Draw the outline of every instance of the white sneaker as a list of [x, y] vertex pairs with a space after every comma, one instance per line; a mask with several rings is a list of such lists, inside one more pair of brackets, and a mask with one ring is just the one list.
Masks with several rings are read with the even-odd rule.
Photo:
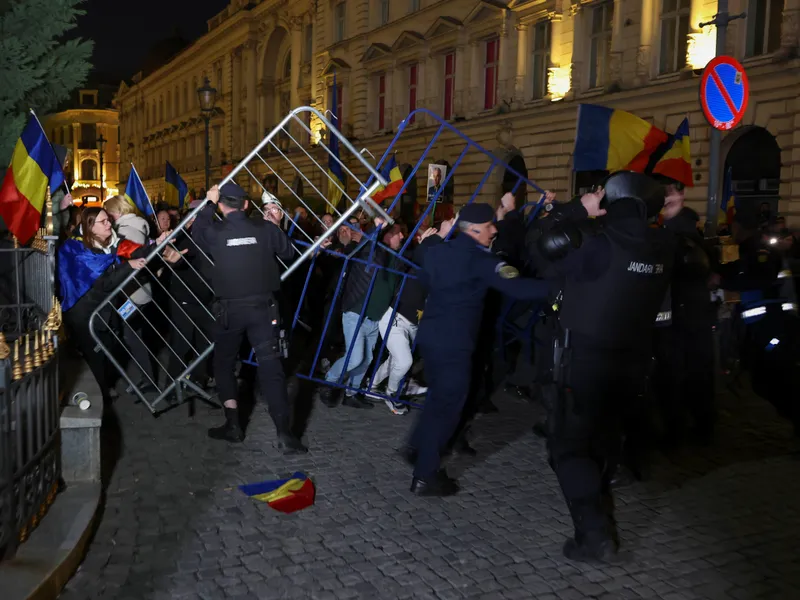
[[412, 380], [409, 383], [406, 389], [406, 395], [411, 396], [419, 396], [424, 395], [428, 392], [428, 388], [420, 385], [416, 381]]
[[400, 403], [396, 403], [389, 400], [385, 400], [384, 402], [393, 414], [398, 415], [405, 415], [408, 411], [408, 407], [405, 405]]
[[379, 390], [377, 387], [372, 387], [369, 391], [364, 393], [365, 397], [378, 401], [383, 400], [383, 397], [380, 395]]

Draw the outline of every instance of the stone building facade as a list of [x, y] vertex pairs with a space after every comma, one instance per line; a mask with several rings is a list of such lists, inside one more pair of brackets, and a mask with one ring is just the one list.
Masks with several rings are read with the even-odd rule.
[[[392, 141], [399, 123], [414, 109], [428, 109], [544, 187], [558, 191], [562, 197], [575, 192], [600, 174], [573, 174], [571, 163], [578, 103], [594, 103], [627, 110], [670, 132], [688, 115], [695, 182], [687, 196], [702, 214], [708, 189], [709, 128], [699, 106], [699, 73], [714, 52], [715, 28], [698, 26], [713, 17], [718, 3], [713, 0], [345, 0], [232, 2], [226, 10], [209, 21], [209, 33], [154, 72], [121, 85], [116, 99], [120, 114], [122, 163], [134, 160], [148, 186], [158, 192], [165, 159], [173, 163], [193, 188], [202, 188], [203, 132], [195, 91], [206, 75], [219, 91], [218, 109], [212, 120], [211, 153], [214, 179], [220, 179], [226, 165], [239, 161], [293, 106], [310, 105], [322, 111], [332, 106], [333, 79], [337, 79], [337, 126], [358, 148], [365, 147], [378, 157]], [[800, 34], [800, 0], [729, 0], [731, 14], [747, 11], [748, 16], [728, 26], [727, 53], [743, 61], [750, 79], [750, 101], [741, 125], [723, 135], [719, 181], [730, 168], [736, 193], [755, 202], [768, 201], [789, 217], [800, 210], [800, 120], [798, 38]], [[393, 146], [399, 163], [416, 164], [441, 122], [423, 110], [410, 119]], [[454, 175], [456, 203], [466, 198], [490, 165], [485, 157], [465, 157]], [[438, 138], [425, 160], [455, 162], [464, 146], [457, 134], [448, 133]], [[309, 155], [324, 160], [320, 123], [313, 116], [307, 121], [314, 134], [302, 138]], [[498, 168], [485, 187], [487, 201], [499, 194], [504, 170]], [[297, 152], [294, 160], [315, 177], [305, 152]], [[425, 174], [420, 170], [418, 185], [423, 187]]]
[[[65, 175], [75, 201], [99, 202], [101, 193], [100, 186], [102, 177], [104, 198], [118, 193], [119, 181], [119, 115], [112, 105], [113, 87], [110, 91], [106, 85], [94, 88], [79, 89], [60, 111], [43, 117], [42, 125], [51, 142], [67, 148], [69, 157]], [[98, 140], [101, 136], [105, 141], [102, 159], [102, 174]]]

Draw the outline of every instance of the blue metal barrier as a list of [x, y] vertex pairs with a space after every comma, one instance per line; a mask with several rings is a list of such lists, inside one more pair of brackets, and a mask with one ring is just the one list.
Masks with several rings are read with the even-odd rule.
[[[414, 116], [419, 124], [424, 115], [434, 121], [433, 135], [386, 211], [390, 216], [436, 144], [444, 133], [450, 134], [463, 143], [463, 147], [434, 197], [428, 201], [423, 213], [409, 232], [406, 241], [396, 252], [381, 242], [380, 237], [384, 232], [381, 226], [366, 234], [357, 248], [347, 256], [327, 249], [320, 249], [321, 253], [335, 256], [343, 261], [331, 304], [322, 327], [309, 369], [296, 372], [297, 377], [319, 384], [413, 406], [419, 405], [402, 395], [409, 372], [399, 386], [397, 394], [391, 397], [372, 389], [377, 372], [385, 359], [387, 335], [380, 335], [381, 341], [373, 350], [375, 365], [371, 371], [366, 373], [361, 388], [348, 385], [348, 367], [355, 346], [351, 343], [346, 347], [342, 372], [336, 381], [328, 381], [317, 374], [317, 367], [324, 352], [332, 318], [342, 318], [335, 313], [336, 301], [343, 292], [348, 271], [356, 265], [364, 266], [368, 272], [372, 270], [368, 292], [362, 303], [353, 339], [357, 338], [363, 324], [368, 303], [378, 274], [384, 271], [396, 274], [401, 278], [394, 299], [389, 327], [395, 322], [399, 300], [409, 278], [416, 278], [417, 265], [406, 257], [412, 242], [469, 152], [485, 156], [488, 167], [465, 204], [470, 204], [478, 198], [492, 174], [498, 166], [503, 168], [508, 179], [515, 180], [511, 192], [516, 194], [522, 184], [542, 196], [538, 201], [528, 203], [519, 209], [524, 214], [528, 210], [526, 224], [530, 224], [544, 204], [544, 190], [443, 119], [426, 109], [417, 109], [401, 122], [394, 137], [378, 163], [378, 172], [385, 165]], [[301, 309], [307, 294], [311, 293], [310, 284], [318, 254], [311, 261], [291, 324], [292, 331], [299, 321]], [[529, 336], [536, 319], [534, 315], [525, 327], [505, 328], [516, 336]], [[385, 256], [406, 268], [390, 268], [377, 262], [375, 254], [379, 251]], [[252, 351], [244, 363], [256, 365], [255, 357]], [[372, 175], [364, 187], [368, 189], [375, 179]], [[308, 242], [294, 241], [297, 246], [310, 246]], [[417, 346], [413, 343], [412, 354]], [[509, 308], [504, 313], [505, 318], [508, 314]], [[369, 252], [364, 252], [369, 244]]]

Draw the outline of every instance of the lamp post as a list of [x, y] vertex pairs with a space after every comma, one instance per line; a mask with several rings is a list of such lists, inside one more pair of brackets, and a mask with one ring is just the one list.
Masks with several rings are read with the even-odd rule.
[[209, 125], [215, 106], [217, 90], [211, 86], [208, 78], [204, 77], [203, 86], [197, 89], [198, 99], [202, 117], [205, 124], [205, 188], [207, 192], [210, 184], [210, 138]]
[[99, 164], [100, 194], [100, 202], [102, 203], [104, 200], [104, 188], [103, 177], [104, 157], [104, 153], [105, 145], [107, 141], [101, 133], [97, 140], [97, 145], [99, 152]]

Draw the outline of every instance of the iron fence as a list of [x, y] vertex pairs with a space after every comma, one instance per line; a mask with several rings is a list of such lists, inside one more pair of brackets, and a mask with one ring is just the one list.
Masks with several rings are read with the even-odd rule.
[[31, 246], [19, 247], [15, 240], [0, 240], [0, 330], [10, 339], [15, 339], [26, 332], [40, 329], [52, 308], [54, 293], [55, 255], [55, 238], [38, 237]]
[[[0, 560], [13, 556], [19, 544], [25, 541], [44, 516], [55, 498], [61, 477], [60, 440], [60, 412], [58, 386], [58, 365], [55, 334], [45, 330], [17, 338], [14, 355], [0, 360], [3, 377], [0, 381]], [[2, 344], [0, 356], [9, 355], [8, 345]]]

